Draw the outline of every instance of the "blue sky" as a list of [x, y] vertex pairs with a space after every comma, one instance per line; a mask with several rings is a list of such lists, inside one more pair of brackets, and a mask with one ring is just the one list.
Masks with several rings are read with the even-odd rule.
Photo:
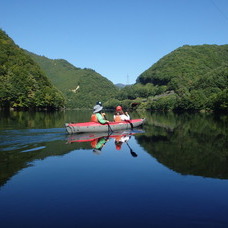
[[0, 21], [0, 28], [4, 30], [20, 47], [37, 54], [45, 56], [52, 59], [65, 59], [76, 67], [85, 68], [91, 68], [110, 80], [114, 83], [134, 83], [138, 76], [164, 56], [179, 47], [185, 45], [218, 44], [216, 45], [228, 44], [228, 0], [41, 0], [37, 1], [33, 0], [7, 0], [0, 3], [1, 14]]

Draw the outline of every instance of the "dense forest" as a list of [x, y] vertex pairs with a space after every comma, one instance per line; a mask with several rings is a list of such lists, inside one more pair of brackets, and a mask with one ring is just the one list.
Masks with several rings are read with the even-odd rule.
[[123, 88], [115, 99], [109, 101], [106, 105], [111, 107], [115, 103], [122, 103], [125, 107], [134, 106], [139, 109], [158, 110], [198, 111], [201, 110], [228, 111], [228, 45], [204, 45], [190, 46], [186, 45], [175, 50], [162, 58], [139, 76], [135, 84], [134, 85]]
[[71, 108], [73, 109], [92, 108], [97, 101], [102, 101], [106, 108], [113, 108], [119, 104], [126, 108], [153, 110], [196, 111], [228, 111], [228, 45], [200, 45], [192, 46], [186, 45], [177, 49], [163, 57], [140, 75], [138, 77], [134, 85], [122, 86], [118, 88], [109, 80], [93, 70], [88, 68], [82, 69], [74, 66], [65, 60], [61, 59], [49, 59], [43, 56], [39, 56], [19, 48], [13, 41], [4, 31], [0, 30], [0, 108], [29, 109], [29, 108], [42, 109]]
[[111, 81], [91, 69], [86, 68], [86, 69], [77, 68], [65, 60], [61, 59], [57, 59], [53, 60], [43, 56], [39, 56], [33, 53], [26, 52], [31, 56], [33, 60], [37, 62], [42, 69], [53, 84], [55, 86], [64, 94], [66, 101], [66, 108], [92, 108], [98, 100], [99, 101], [106, 102], [116, 94], [118, 90]]
[[47, 78], [44, 73], [41, 72], [40, 68], [22, 49], [17, 46], [14, 42], [4, 31], [0, 29], [0, 108], [28, 109], [57, 109], [63, 107], [65, 101], [63, 96], [61, 92], [51, 84], [51, 83]]

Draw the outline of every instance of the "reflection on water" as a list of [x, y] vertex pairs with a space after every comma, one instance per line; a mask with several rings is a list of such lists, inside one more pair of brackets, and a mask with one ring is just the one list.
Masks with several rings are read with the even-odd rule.
[[[123, 144], [126, 144], [132, 156], [137, 157], [138, 155], [129, 143], [130, 138], [134, 137], [144, 150], [155, 158], [162, 164], [178, 173], [196, 175], [217, 178], [228, 179], [228, 173], [227, 116], [222, 116], [216, 117], [209, 114], [185, 114], [179, 115], [171, 113], [166, 114], [152, 113], [143, 113], [141, 117], [146, 117], [146, 123], [144, 127], [144, 132], [139, 130], [129, 131], [115, 132], [110, 135], [104, 133], [67, 135], [63, 127], [65, 122], [69, 122], [73, 119], [77, 122], [85, 122], [88, 115], [90, 115], [88, 111], [78, 112], [67, 111], [69, 112], [39, 113], [31, 113], [15, 112], [1, 113], [0, 131], [0, 147], [1, 151], [0, 156], [0, 185], [4, 184], [10, 177], [16, 174], [19, 170], [29, 166], [32, 161], [50, 156], [63, 155], [73, 150], [82, 149], [91, 149], [96, 154], [101, 154], [103, 148], [110, 139], [114, 139], [113, 149], [120, 150]], [[136, 113], [132, 113], [134, 119], [140, 116]], [[109, 117], [113, 114], [108, 113]]]
[[[121, 131], [122, 132], [112, 132], [111, 134], [103, 133], [98, 133], [80, 134], [70, 135], [66, 134], [65, 128], [59, 128], [64, 125], [64, 121], [70, 118], [69, 116], [65, 118], [64, 113], [56, 114], [58, 113], [48, 113], [47, 117], [45, 113], [36, 113], [36, 115], [27, 113], [14, 113], [13, 111], [12, 116], [5, 115], [5, 118], [1, 118], [2, 124], [0, 134], [0, 151], [1, 149], [0, 158], [0, 186], [5, 184], [9, 179], [23, 169], [31, 166], [33, 161], [38, 160], [42, 160], [50, 156], [61, 156], [75, 150], [83, 149], [93, 151], [94, 154], [101, 154], [102, 148], [112, 139], [116, 139], [113, 144], [113, 148], [120, 149], [123, 143], [128, 145], [131, 155], [137, 157], [136, 153], [130, 147], [128, 141], [133, 135], [144, 132], [138, 129]], [[35, 128], [29, 128], [29, 123], [32, 123], [32, 127], [35, 123], [39, 123], [36, 127], [45, 127], [52, 126], [57, 128], [43, 128], [39, 129]], [[77, 116], [81, 117], [85, 114], [81, 113]], [[59, 118], [63, 121], [57, 119], [53, 120], [55, 118]]]
[[[131, 113], [132, 118], [146, 117], [146, 122], [143, 129], [136, 129], [108, 134], [98, 133], [67, 135], [64, 126], [64, 122], [87, 122], [90, 116], [90, 111], [67, 111], [50, 113], [28, 113], [16, 112], [0, 113], [0, 215], [1, 227], [32, 227], [56, 227], [183, 227], [228, 227], [227, 213], [228, 209], [227, 191], [228, 185], [227, 116], [214, 116], [210, 114], [183, 114], [179, 115], [171, 113]], [[108, 119], [112, 119], [112, 113], [107, 113]]]
[[223, 178], [228, 179], [228, 159], [227, 120], [227, 116], [216, 117], [208, 114], [188, 114], [176, 115], [172, 114], [164, 115], [152, 114], [147, 117], [148, 124], [145, 130], [146, 134], [137, 137], [139, 144], [143, 146], [143, 148], [160, 162], [171, 169], [179, 173], [197, 175], [206, 177]]
[[120, 150], [123, 144], [126, 144], [128, 147], [132, 156], [137, 157], [138, 156], [129, 145], [129, 141], [131, 138], [131, 136], [141, 133], [145, 132], [141, 129], [137, 129], [137, 128], [132, 130], [116, 131], [109, 133], [102, 132], [94, 133], [71, 134], [68, 136], [68, 140], [67, 143], [75, 143], [86, 142], [90, 142], [91, 148], [92, 148], [94, 153], [96, 154], [100, 154], [102, 149], [105, 145], [110, 139], [114, 139], [114, 142], [116, 150]]

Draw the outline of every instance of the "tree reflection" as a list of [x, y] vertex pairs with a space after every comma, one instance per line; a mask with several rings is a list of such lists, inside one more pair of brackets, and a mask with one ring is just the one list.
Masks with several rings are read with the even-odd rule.
[[[87, 121], [88, 112], [83, 112], [78, 112], [31, 113], [15, 112], [1, 113], [0, 124], [0, 186], [4, 185], [12, 176], [16, 175], [19, 171], [32, 165], [35, 160], [42, 160], [51, 156], [60, 156], [76, 150], [87, 150], [101, 153], [107, 142], [112, 138], [114, 139], [113, 148], [115, 150], [126, 144], [132, 157], [138, 157], [131, 144], [132, 134], [142, 148], [154, 157], [161, 163], [173, 170], [184, 175], [196, 175], [200, 176], [224, 179], [228, 179], [228, 163], [227, 116], [217, 116], [210, 114], [185, 114], [163, 113], [139, 113], [146, 118], [146, 123], [142, 131], [125, 132], [113, 133], [110, 136], [103, 132], [98, 135], [89, 134], [89, 140], [87, 135], [66, 135], [63, 125], [71, 120], [77, 122]], [[85, 143], [73, 143], [81, 141]]]
[[164, 114], [153, 114], [147, 117], [147, 125], [145, 128], [145, 134], [143, 135], [136, 136], [138, 143], [149, 153], [161, 163], [175, 171], [185, 175], [200, 175], [198, 176], [226, 179], [228, 178], [228, 169], [227, 120], [227, 116], [215, 116], [208, 114], [188, 114], [176, 115], [172, 113], [170, 115]]

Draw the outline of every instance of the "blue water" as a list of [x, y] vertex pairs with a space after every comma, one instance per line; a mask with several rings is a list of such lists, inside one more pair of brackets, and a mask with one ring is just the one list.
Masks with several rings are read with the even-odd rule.
[[[0, 165], [1, 174], [0, 197], [0, 227], [116, 227], [228, 227], [228, 199], [227, 195], [228, 187], [228, 180], [224, 178], [207, 177], [207, 172], [203, 175], [193, 175], [191, 170], [186, 174], [178, 172], [168, 166], [160, 162], [163, 158], [154, 156], [144, 149], [150, 144], [160, 155], [163, 151], [158, 151], [161, 142], [150, 141], [142, 143], [139, 137], [146, 137], [152, 130], [149, 126], [130, 137], [128, 144], [123, 143], [120, 150], [116, 150], [115, 137], [109, 136], [105, 144], [98, 153], [94, 151], [89, 142], [75, 142], [69, 143], [69, 136], [65, 134], [65, 129], [60, 127], [53, 128], [25, 129], [17, 129], [1, 130], [0, 153], [1, 158]], [[137, 157], [132, 156], [131, 150], [136, 153]], [[176, 157], [175, 152], [171, 157]], [[169, 146], [174, 143], [170, 141]]]

